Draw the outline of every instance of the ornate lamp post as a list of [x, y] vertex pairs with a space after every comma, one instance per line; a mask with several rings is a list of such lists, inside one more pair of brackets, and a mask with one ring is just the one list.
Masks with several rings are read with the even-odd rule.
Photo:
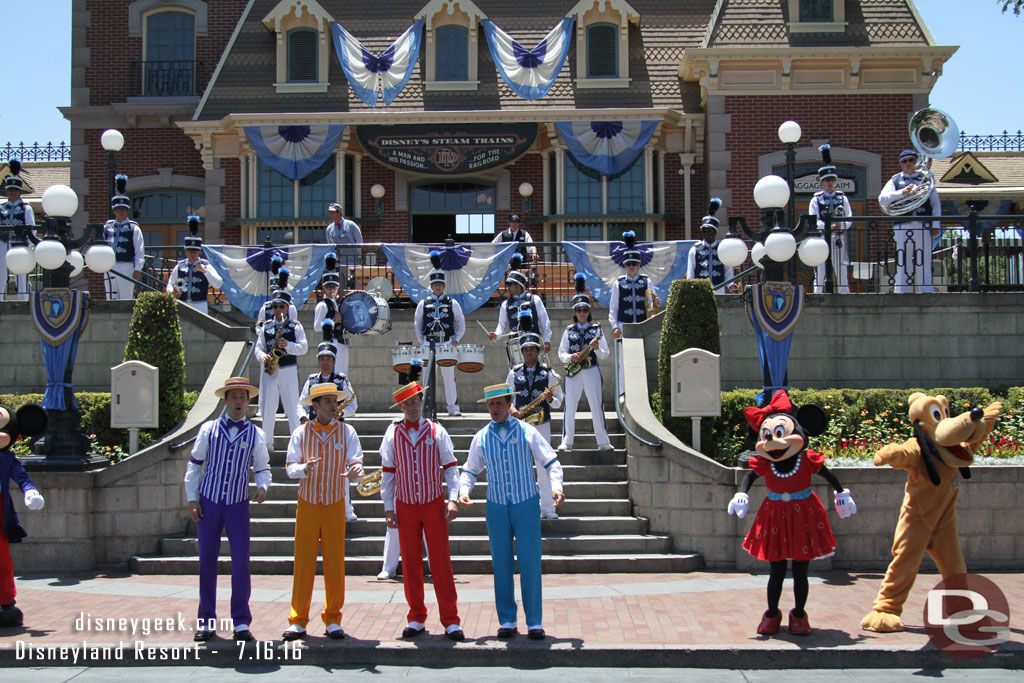
[[534, 189], [531, 183], [527, 182], [522, 182], [518, 189], [522, 199], [522, 210], [523, 214], [529, 214], [532, 210], [532, 194], [534, 193]]
[[[115, 189], [116, 161], [116, 153], [122, 149], [124, 144], [124, 135], [115, 129], [107, 129], [101, 136], [101, 145], [107, 152], [108, 188], [108, 197], [113, 197]], [[111, 206], [109, 210], [108, 218], [113, 218], [113, 210]]]
[[[79, 338], [88, 321], [89, 298], [86, 291], [69, 289], [70, 278], [87, 266], [101, 274], [114, 266], [115, 256], [112, 247], [102, 241], [101, 227], [96, 225], [77, 239], [71, 237], [69, 219], [78, 209], [78, 197], [70, 187], [56, 184], [45, 191], [41, 200], [46, 217], [42, 237], [37, 237], [26, 227], [14, 228], [18, 244], [7, 253], [7, 267], [15, 274], [28, 273], [38, 264], [43, 270], [43, 288], [35, 292], [30, 303], [34, 322], [39, 333], [48, 379], [42, 405], [49, 419], [46, 432], [32, 441], [33, 455], [21, 459], [28, 470], [77, 471], [98, 468], [106, 463], [105, 458], [88, 455], [91, 441], [80, 429], [80, 412], [73, 392], [72, 375]], [[77, 249], [85, 245], [92, 233], [101, 241], [90, 248], [84, 257]]]
[[373, 185], [370, 189], [370, 193], [374, 200], [374, 209], [376, 214], [384, 214], [384, 208], [383, 199], [386, 193], [386, 189], [383, 185], [378, 183]]

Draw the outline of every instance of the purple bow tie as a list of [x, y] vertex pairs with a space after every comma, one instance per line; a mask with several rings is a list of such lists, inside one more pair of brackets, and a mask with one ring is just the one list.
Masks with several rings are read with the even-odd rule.
[[245, 417], [241, 420], [236, 421], [229, 418], [225, 417], [225, 426], [230, 429], [230, 428], [234, 427], [240, 430], [244, 427], [246, 422]]

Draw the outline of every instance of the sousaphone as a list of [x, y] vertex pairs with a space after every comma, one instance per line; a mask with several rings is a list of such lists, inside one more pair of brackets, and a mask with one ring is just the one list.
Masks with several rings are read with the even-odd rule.
[[923, 180], [913, 186], [913, 190], [906, 194], [900, 194], [888, 202], [878, 201], [883, 213], [894, 216], [907, 214], [925, 204], [935, 187], [935, 178], [930, 169], [931, 159], [949, 157], [955, 152], [959, 144], [960, 129], [950, 115], [936, 108], [926, 108], [916, 112], [911, 118], [909, 125], [909, 132], [912, 144], [920, 156], [915, 172], [923, 175]]

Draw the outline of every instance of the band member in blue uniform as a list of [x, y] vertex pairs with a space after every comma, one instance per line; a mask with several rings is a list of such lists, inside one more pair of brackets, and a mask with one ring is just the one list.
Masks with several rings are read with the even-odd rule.
[[326, 269], [322, 279], [323, 298], [316, 305], [314, 309], [314, 329], [323, 329], [325, 322], [330, 322], [332, 326], [333, 342], [337, 350], [335, 372], [346, 377], [349, 375], [349, 343], [348, 336], [342, 322], [340, 307], [341, 301], [344, 297], [340, 275], [336, 270], [338, 264], [337, 259], [333, 253], [329, 253], [325, 258]]
[[185, 238], [185, 248], [186, 259], [179, 261], [169, 274], [165, 290], [168, 294], [177, 292], [181, 301], [203, 313], [208, 315], [208, 297], [210, 288], [220, 288], [223, 280], [212, 265], [205, 259], [201, 258], [202, 242], [198, 232], [199, 216], [188, 216], [190, 235]]
[[[704, 278], [710, 280], [713, 288], [731, 279], [734, 274], [733, 268], [722, 263], [718, 256], [718, 237], [719, 221], [716, 214], [722, 204], [722, 200], [716, 197], [710, 200], [708, 214], [702, 218], [700, 230], [702, 240], [690, 250], [688, 257], [686, 279]], [[726, 294], [726, 288], [722, 287], [713, 290], [717, 294]]]
[[124, 276], [108, 275], [109, 294], [112, 299], [134, 299], [135, 281], [140, 279], [145, 259], [144, 244], [142, 232], [138, 224], [129, 218], [132, 203], [126, 192], [127, 176], [119, 174], [115, 180], [116, 194], [112, 197], [111, 202], [114, 218], [107, 221], [103, 227], [104, 237], [111, 245], [115, 252], [115, 264], [112, 270]]
[[486, 387], [484, 393], [491, 422], [474, 435], [460, 481], [459, 504], [468, 507], [473, 504], [470, 494], [479, 475], [486, 469], [488, 482], [486, 510], [486, 521], [493, 565], [495, 599], [499, 623], [498, 638], [512, 638], [517, 632], [517, 609], [514, 590], [514, 566], [518, 564], [521, 591], [529, 639], [544, 640], [541, 572], [541, 527], [539, 511], [539, 494], [533, 468], [549, 470], [553, 505], [557, 507], [564, 501], [562, 467], [550, 445], [536, 429], [511, 416], [510, 411], [514, 389], [506, 383]]
[[[287, 291], [290, 275], [289, 269], [280, 265], [284, 261], [276, 254], [272, 259], [272, 271], [274, 278], [269, 289], [270, 296], [259, 310], [254, 327], [257, 339], [262, 335], [262, 331], [266, 321], [274, 319], [273, 308], [273, 293], [278, 290]], [[262, 417], [265, 388], [264, 379], [267, 373], [260, 373], [258, 406], [256, 415], [257, 419]], [[298, 313], [293, 303], [289, 303], [286, 316], [291, 320], [298, 320]]]
[[636, 247], [636, 236], [634, 231], [625, 231], [622, 236], [626, 247], [622, 261], [626, 274], [619, 277], [612, 291], [609, 306], [609, 321], [616, 339], [621, 336], [621, 327], [623, 323], [637, 323], [646, 320], [646, 298], [648, 290], [652, 293], [656, 302], [660, 303], [649, 276], [640, 273], [641, 261], [641, 253]]
[[[924, 292], [934, 292], [932, 276], [932, 242], [939, 226], [936, 222], [926, 224], [919, 220], [913, 220], [913, 216], [941, 216], [941, 203], [937, 192], [934, 188], [925, 203], [908, 214], [911, 218], [895, 223], [894, 228], [894, 237], [897, 260], [894, 293]], [[913, 150], [905, 150], [900, 154], [899, 161], [902, 170], [888, 181], [879, 195], [879, 203], [889, 203], [900, 194], [909, 194], [923, 179], [923, 175], [917, 171], [918, 153]]]
[[[823, 164], [819, 169], [818, 174], [823, 189], [815, 193], [809, 205], [809, 213], [817, 218], [817, 228], [829, 241], [835, 288], [835, 293], [849, 293], [848, 274], [847, 267], [849, 263], [849, 229], [853, 222], [840, 220], [853, 214], [848, 198], [844, 192], [837, 189], [838, 178], [837, 171], [831, 160], [830, 146], [826, 144], [820, 147]], [[815, 293], [823, 293], [826, 279], [826, 263], [817, 266], [814, 288]], [[827, 214], [831, 216], [830, 226], [825, 225], [823, 218]]]
[[[415, 313], [415, 332], [420, 345], [427, 346], [432, 335], [439, 343], [446, 345], [458, 344], [466, 329], [465, 320], [460, 304], [445, 293], [445, 271], [441, 269], [440, 253], [436, 250], [430, 252], [430, 259], [434, 269], [429, 272], [429, 280], [431, 293], [418, 303]], [[455, 366], [437, 366], [443, 380], [448, 416], [461, 416], [458, 400], [455, 378]]]
[[263, 435], [246, 417], [246, 408], [258, 389], [243, 377], [232, 377], [214, 392], [225, 402], [225, 413], [220, 418], [206, 422], [201, 426], [187, 466], [184, 480], [189, 516], [197, 525], [199, 562], [200, 598], [198, 613], [198, 627], [193, 639], [198, 642], [209, 640], [216, 630], [216, 600], [218, 568], [222, 532], [226, 533], [230, 545], [232, 576], [231, 608], [235, 640], [254, 641], [249, 629], [252, 619], [249, 601], [251, 593], [250, 550], [249, 471], [255, 471], [256, 492], [252, 502], [264, 503], [271, 481], [268, 447]]
[[[286, 316], [292, 299], [290, 293], [277, 289], [272, 298], [273, 319], [264, 324], [258, 337], [255, 352], [256, 359], [263, 365], [263, 390], [266, 395], [262, 403], [262, 428], [267, 442], [272, 448], [277, 409], [280, 401], [289, 422], [289, 433], [293, 433], [300, 425], [300, 417], [298, 407], [298, 393], [297, 356], [305, 354], [308, 349], [308, 342], [301, 323]], [[271, 367], [274, 349], [278, 349], [279, 357], [274, 372], [267, 372]]]
[[[560, 407], [563, 401], [563, 394], [558, 377], [552, 369], [539, 362], [541, 343], [541, 336], [532, 331], [532, 317], [525, 311], [519, 326], [522, 333], [518, 342], [525, 362], [515, 365], [509, 372], [505, 382], [514, 388], [516, 392], [510, 412], [516, 419], [523, 419], [519, 411], [534, 401], [543, 398], [534, 416], [539, 420], [531, 423], [550, 444], [551, 438], [551, 411]], [[541, 518], [546, 519], [558, 519], [552, 500], [550, 480], [546, 469], [541, 468], [537, 470], [540, 495]]]
[[[22, 199], [23, 188], [23, 180], [20, 176], [21, 162], [17, 159], [11, 159], [8, 163], [10, 173], [5, 180], [5, 191], [8, 199], [0, 204], [0, 301], [6, 300], [8, 274], [6, 256], [13, 233], [9, 226], [35, 226], [33, 207]], [[17, 301], [27, 301], [29, 296], [28, 275], [15, 275]]]
[[[558, 351], [559, 360], [565, 365], [579, 363], [583, 369], [565, 381], [565, 411], [563, 421], [563, 435], [558, 451], [573, 450], [575, 434], [575, 412], [581, 397], [585, 392], [592, 415], [594, 431], [599, 450], [604, 451], [612, 450], [604, 419], [602, 396], [602, 378], [598, 362], [607, 359], [610, 354], [605, 337], [599, 324], [591, 321], [591, 299], [585, 292], [585, 276], [580, 272], [575, 277], [576, 294], [572, 300], [574, 320], [564, 331]], [[592, 350], [583, 353], [588, 346]]]
[[499, 312], [498, 324], [494, 332], [489, 332], [488, 336], [492, 341], [509, 332], [519, 332], [519, 314], [523, 311], [529, 312], [535, 327], [541, 334], [545, 353], [550, 351], [551, 328], [549, 316], [544, 303], [539, 296], [528, 291], [528, 276], [520, 270], [522, 263], [522, 256], [517, 253], [512, 258], [506, 281], [509, 296], [503, 300]]

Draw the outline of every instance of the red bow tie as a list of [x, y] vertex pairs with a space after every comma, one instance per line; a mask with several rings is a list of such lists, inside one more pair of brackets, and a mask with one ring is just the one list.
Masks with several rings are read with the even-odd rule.
[[786, 392], [784, 391], [777, 391], [768, 405], [761, 407], [748, 407], [744, 409], [743, 414], [751, 428], [756, 431], [767, 416], [774, 413], [784, 412], [791, 413], [793, 406]]

